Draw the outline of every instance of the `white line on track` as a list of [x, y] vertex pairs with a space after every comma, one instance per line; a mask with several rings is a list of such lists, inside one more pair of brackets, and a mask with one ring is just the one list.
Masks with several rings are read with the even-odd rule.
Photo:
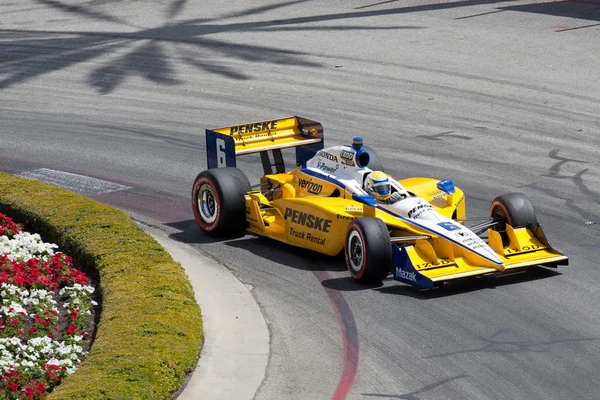
[[18, 174], [18, 176], [41, 181], [75, 192], [87, 195], [93, 195], [118, 191], [130, 189], [130, 187], [107, 181], [82, 175], [56, 170], [44, 168], [34, 170], [25, 172]]

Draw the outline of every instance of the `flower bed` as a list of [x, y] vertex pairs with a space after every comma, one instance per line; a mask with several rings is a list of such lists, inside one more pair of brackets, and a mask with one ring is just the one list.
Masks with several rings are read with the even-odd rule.
[[91, 341], [90, 332], [93, 325], [93, 308], [96, 304], [92, 299], [94, 290], [84, 273], [73, 267], [71, 257], [56, 251], [57, 245], [43, 242], [38, 234], [24, 232], [21, 225], [16, 224], [7, 216], [0, 213], [0, 399], [37, 399], [45, 397], [66, 376], [74, 372], [89, 347]]

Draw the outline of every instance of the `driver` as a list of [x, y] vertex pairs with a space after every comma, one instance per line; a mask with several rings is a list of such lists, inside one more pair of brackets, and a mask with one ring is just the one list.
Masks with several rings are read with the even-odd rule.
[[400, 192], [396, 191], [392, 192], [392, 186], [388, 177], [383, 171], [373, 171], [368, 174], [364, 182], [364, 188], [367, 193], [378, 201], [384, 203], [389, 204], [394, 203], [400, 200], [404, 197]]

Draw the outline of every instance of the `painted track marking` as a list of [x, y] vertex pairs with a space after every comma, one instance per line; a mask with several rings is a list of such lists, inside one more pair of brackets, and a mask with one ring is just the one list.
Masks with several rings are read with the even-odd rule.
[[75, 192], [86, 195], [94, 195], [130, 189], [130, 187], [107, 181], [82, 175], [56, 170], [44, 168], [34, 170], [25, 172], [16, 175], [23, 177], [41, 181]]

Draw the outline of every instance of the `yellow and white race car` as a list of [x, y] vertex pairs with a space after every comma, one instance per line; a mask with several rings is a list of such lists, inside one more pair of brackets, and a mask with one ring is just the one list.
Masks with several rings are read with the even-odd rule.
[[[208, 169], [196, 176], [192, 193], [193, 211], [197, 222], [206, 235], [217, 236], [238, 235], [246, 231], [328, 255], [336, 255], [343, 250], [349, 272], [358, 282], [379, 283], [391, 273], [396, 280], [424, 288], [431, 288], [449, 280], [538, 265], [553, 267], [568, 264], [568, 258], [551, 247], [537, 221], [533, 207], [527, 197], [519, 193], [502, 195], [492, 200], [489, 217], [470, 227], [466, 227], [465, 195], [451, 181], [428, 178], [410, 178], [397, 181], [383, 172], [383, 166], [374, 151], [363, 145], [361, 138], [354, 138], [351, 144], [324, 148], [322, 125], [318, 122], [297, 116], [206, 130]], [[251, 186], [247, 177], [236, 165], [237, 156], [260, 152], [264, 175], [256, 186]], [[296, 168], [286, 172], [282, 152], [283, 148], [295, 148]]]

